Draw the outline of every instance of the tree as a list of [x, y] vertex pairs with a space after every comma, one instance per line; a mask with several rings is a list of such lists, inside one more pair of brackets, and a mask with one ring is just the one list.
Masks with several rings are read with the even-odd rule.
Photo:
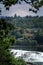
[[[23, 61], [19, 61], [18, 63], [18, 60], [14, 58], [14, 57], [10, 50], [11, 43], [15, 43], [15, 38], [10, 35], [11, 30], [13, 30], [13, 28], [14, 28], [12, 24], [8, 23], [3, 19], [0, 19], [0, 65], [18, 65], [19, 62], [22, 63], [25, 61], [21, 62]], [[23, 64], [26, 65], [25, 63]], [[21, 65], [20, 63], [19, 65]]]
[[[38, 13], [36, 12], [40, 9], [39, 8], [43, 6], [43, 0], [0, 0], [0, 3], [4, 4], [4, 5], [6, 8], [6, 10], [9, 10], [9, 7], [12, 5], [14, 5], [18, 3], [21, 4], [21, 1], [24, 1], [28, 4], [32, 6], [33, 7], [28, 10], [30, 11], [34, 11], [32, 12]], [[0, 11], [1, 13], [1, 9], [0, 7]]]
[[13, 65], [12, 62], [13, 58], [11, 54], [9, 48], [10, 48], [10, 44], [11, 36], [10, 38], [9, 34], [11, 30], [12, 29], [13, 29], [12, 25], [7, 23], [7, 22], [4, 21], [6, 20], [0, 19], [0, 65]]
[[[5, 21], [6, 20], [0, 19], [0, 65], [18, 65], [16, 58], [15, 60], [14, 58], [9, 49], [10, 49], [10, 43], [12, 38], [11, 38], [9, 34], [10, 32], [13, 28], [13, 26]], [[15, 5], [17, 3], [21, 4], [21, 1], [25, 1], [26, 3], [31, 5], [32, 7], [33, 8], [28, 10], [32, 11], [36, 13], [39, 9], [42, 5], [43, 7], [43, 0], [0, 0], [0, 2], [2, 5], [3, 3], [6, 8], [6, 10], [9, 10], [9, 8], [11, 5]], [[0, 9], [0, 14], [1, 12], [1, 7]], [[21, 64], [19, 65], [23, 65], [25, 64]], [[35, 8], [35, 9], [34, 10], [34, 8]], [[12, 39], [12, 41], [13, 41], [13, 40]], [[14, 40], [14, 42], [15, 42], [15, 41]]]

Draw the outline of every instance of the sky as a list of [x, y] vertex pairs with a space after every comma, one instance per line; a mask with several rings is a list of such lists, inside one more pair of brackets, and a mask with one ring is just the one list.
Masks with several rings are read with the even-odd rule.
[[37, 14], [34, 13], [29, 11], [29, 7], [30, 8], [32, 7], [30, 5], [25, 3], [26, 2], [22, 2], [21, 4], [12, 5], [9, 10], [9, 12], [7, 9], [7, 12], [4, 6], [5, 5], [0, 4], [0, 6], [2, 9], [2, 16], [14, 16], [16, 14], [18, 16], [19, 16], [23, 17], [28, 15], [29, 16], [43, 16], [43, 7], [41, 7], [39, 11], [38, 10]]

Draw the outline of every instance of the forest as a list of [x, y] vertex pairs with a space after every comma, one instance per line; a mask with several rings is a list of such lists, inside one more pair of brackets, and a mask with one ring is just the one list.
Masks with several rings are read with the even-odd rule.
[[[13, 45], [10, 47], [14, 48], [18, 47], [16, 48], [20, 49], [18, 48], [28, 50], [32, 50], [36, 51], [34, 50], [39, 51], [43, 51], [43, 16], [38, 17], [40, 16], [35, 16], [31, 17], [33, 16], [27, 16], [23, 17], [17, 16], [16, 13], [14, 17], [3, 17], [3, 19], [7, 20], [5, 21], [13, 25], [14, 27], [14, 28], [10, 33], [11, 36], [15, 37], [15, 44], [13, 40], [11, 44]], [[40, 40], [40, 41], [39, 42], [39, 40]]]

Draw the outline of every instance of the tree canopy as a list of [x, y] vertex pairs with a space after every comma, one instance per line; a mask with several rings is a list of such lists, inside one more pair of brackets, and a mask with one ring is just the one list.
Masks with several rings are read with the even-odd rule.
[[[0, 0], [0, 3], [4, 4], [4, 5], [6, 8], [6, 10], [9, 10], [9, 7], [12, 5], [19, 4], [17, 3], [21, 4], [21, 2], [25, 1], [26, 3], [32, 6], [33, 7], [28, 10], [30, 11], [34, 11], [32, 12], [38, 13], [36, 12], [40, 9], [39, 8], [43, 6], [43, 0]], [[0, 11], [1, 13], [1, 9], [0, 7]]]
[[11, 24], [7, 22], [3, 19], [0, 19], [0, 65], [26, 65], [26, 62], [25, 64], [24, 60], [21, 59], [20, 61], [18, 58], [18, 60], [14, 58], [13, 54], [11, 53], [10, 48], [12, 42], [15, 43], [15, 37], [14, 37], [10, 35], [11, 29], [12, 31], [14, 26]]

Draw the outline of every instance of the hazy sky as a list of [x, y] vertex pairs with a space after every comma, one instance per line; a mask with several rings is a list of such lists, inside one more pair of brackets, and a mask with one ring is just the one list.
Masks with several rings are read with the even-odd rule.
[[11, 6], [9, 11], [6, 11], [4, 7], [4, 6], [0, 4], [0, 6], [2, 9], [2, 16], [14, 16], [14, 14], [17, 14], [19, 16], [24, 16], [29, 15], [30, 17], [30, 15], [34, 16], [39, 15], [39, 16], [43, 16], [43, 7], [41, 8], [40, 9], [37, 14], [34, 13], [29, 11], [29, 7], [30, 8], [32, 7], [24, 2], [20, 3], [22, 4], [17, 4], [13, 6], [12, 4], [12, 8]]

